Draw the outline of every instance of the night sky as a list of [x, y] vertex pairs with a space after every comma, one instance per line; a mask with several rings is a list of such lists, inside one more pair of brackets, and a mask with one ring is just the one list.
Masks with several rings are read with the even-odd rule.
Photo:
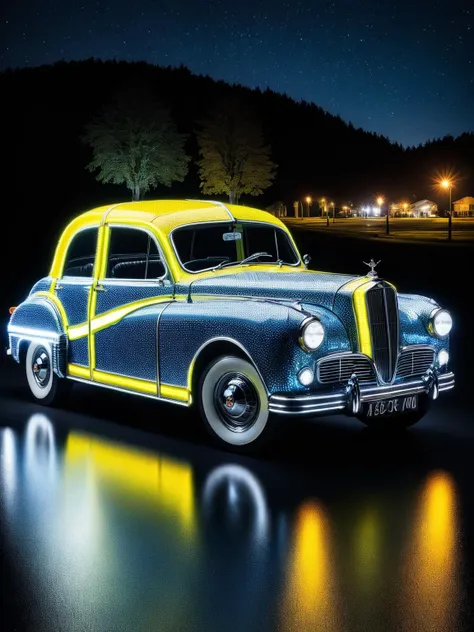
[[474, 4], [468, 0], [401, 0], [391, 3], [386, 0], [307, 0], [282, 2], [278, 0], [123, 0], [116, 2], [82, 0], [5, 0], [2, 10], [0, 68], [34, 66], [58, 61], [96, 57], [104, 59], [144, 60], [161, 65], [185, 65], [195, 72], [253, 87], [269, 87], [298, 99], [312, 101], [358, 126], [383, 134], [405, 145], [417, 144], [432, 138], [474, 130]]

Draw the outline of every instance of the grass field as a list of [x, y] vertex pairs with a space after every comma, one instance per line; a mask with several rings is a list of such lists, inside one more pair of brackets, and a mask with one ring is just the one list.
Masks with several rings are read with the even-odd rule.
[[[326, 219], [318, 218], [294, 218], [288, 217], [281, 220], [292, 230], [297, 229], [307, 231], [316, 231], [322, 233], [329, 231], [333, 234], [337, 233], [353, 238], [372, 239], [396, 241], [421, 241], [435, 243], [448, 242], [448, 220], [444, 218], [390, 218], [389, 225], [390, 234], [386, 235], [386, 218], [336, 218], [335, 222], [331, 217], [328, 225]], [[474, 217], [469, 218], [453, 218], [452, 225], [452, 244], [474, 242]]]

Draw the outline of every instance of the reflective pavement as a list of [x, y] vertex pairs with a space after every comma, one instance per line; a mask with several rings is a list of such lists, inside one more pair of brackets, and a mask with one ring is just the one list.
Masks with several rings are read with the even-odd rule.
[[387, 437], [364, 428], [355, 421], [339, 417], [309, 422], [292, 422], [281, 429], [281, 436], [258, 457], [240, 457], [213, 448], [198, 429], [194, 414], [141, 399], [80, 386], [74, 389], [66, 410], [46, 409], [27, 402], [17, 383], [17, 373], [6, 379], [2, 368], [4, 386], [0, 394], [0, 550], [2, 566], [3, 630], [30, 630], [36, 632], [255, 631], [451, 631], [472, 630], [473, 619], [469, 603], [472, 596], [474, 512], [472, 498], [474, 427], [463, 401], [446, 397], [439, 408], [409, 432]]

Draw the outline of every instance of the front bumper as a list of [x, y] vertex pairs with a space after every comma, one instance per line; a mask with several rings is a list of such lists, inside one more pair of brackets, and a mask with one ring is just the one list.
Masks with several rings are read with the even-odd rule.
[[453, 388], [455, 383], [454, 373], [438, 374], [430, 369], [423, 377], [388, 385], [360, 384], [357, 378], [354, 374], [346, 385], [336, 390], [319, 394], [296, 395], [286, 394], [274, 394], [269, 397], [269, 412], [281, 414], [309, 414], [313, 415], [344, 414], [355, 415], [359, 413], [363, 402], [376, 401], [396, 397], [425, 393], [432, 399], [437, 399], [438, 395]]

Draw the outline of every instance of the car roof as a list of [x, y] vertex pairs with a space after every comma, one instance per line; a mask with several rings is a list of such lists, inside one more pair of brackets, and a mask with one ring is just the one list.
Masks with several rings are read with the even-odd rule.
[[239, 221], [261, 221], [284, 227], [283, 223], [271, 214], [254, 208], [213, 201], [201, 200], [145, 200], [147, 201], [126, 202], [95, 208], [81, 215], [81, 224], [90, 222], [118, 223], [122, 222], [131, 223], [135, 221], [154, 224], [158, 229], [167, 234], [177, 227], [196, 223], [207, 222], [231, 221], [235, 219]]

